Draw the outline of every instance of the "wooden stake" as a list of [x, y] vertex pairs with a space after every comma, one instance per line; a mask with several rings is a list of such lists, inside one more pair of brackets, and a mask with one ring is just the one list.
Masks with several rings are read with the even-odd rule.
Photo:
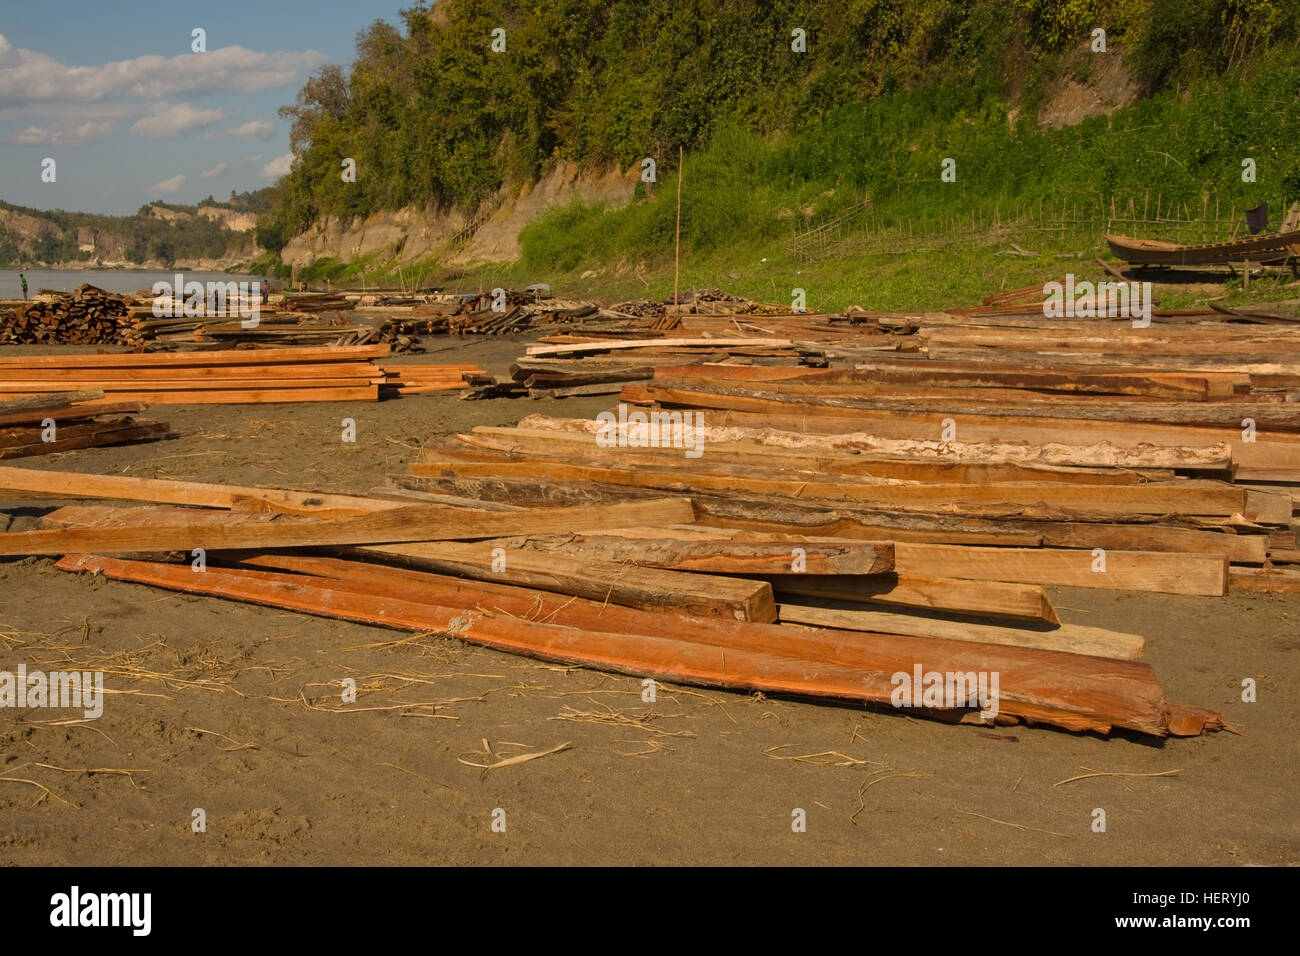
[[680, 223], [682, 184], [684, 172], [684, 148], [679, 145], [679, 158], [675, 242], [675, 260], [673, 305], [675, 313], [680, 313], [679, 292], [680, 250]]

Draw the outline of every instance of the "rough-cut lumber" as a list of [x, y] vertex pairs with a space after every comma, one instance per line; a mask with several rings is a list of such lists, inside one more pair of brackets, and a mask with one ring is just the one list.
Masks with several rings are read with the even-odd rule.
[[513, 584], [649, 610], [661, 610], [740, 620], [770, 622], [775, 620], [775, 604], [770, 585], [765, 582], [672, 570], [559, 553], [540, 554], [524, 548], [502, 548], [496, 540], [467, 544], [445, 542], [372, 546], [359, 549], [363, 554], [378, 556], [417, 567], [469, 578]]
[[292, 402], [338, 400], [378, 400], [378, 384], [387, 380], [382, 370], [364, 359], [375, 355], [375, 347], [327, 349], [311, 348], [151, 354], [31, 357], [0, 359], [0, 393], [63, 391], [80, 388], [101, 390], [109, 401], [148, 401], [155, 404]]
[[732, 337], [728, 338], [670, 338], [627, 340], [603, 340], [567, 345], [536, 345], [527, 347], [526, 355], [533, 356], [569, 355], [586, 352], [600, 352], [631, 349], [652, 349], [686, 347], [691, 348], [727, 348], [734, 347], [757, 348], [784, 348], [793, 344], [789, 339], [773, 338]]
[[[907, 514], [883, 510], [869, 512], [844, 510], [824, 503], [791, 501], [771, 497], [735, 498], [710, 495], [694, 495], [698, 523], [713, 527], [875, 541], [902, 540], [1016, 546], [1035, 546], [1042, 543], [1042, 534], [999, 531], [999, 523], [965, 516]], [[543, 482], [519, 478], [482, 478], [466, 479], [396, 475], [392, 479], [401, 487], [419, 490], [433, 489], [460, 497], [539, 506], [572, 505], [654, 497], [659, 493], [652, 490], [583, 482]]]
[[186, 367], [220, 365], [267, 365], [368, 360], [385, 356], [390, 352], [389, 345], [368, 345], [364, 346], [283, 348], [248, 350], [244, 349], [166, 353], [102, 353], [82, 355], [17, 356], [0, 356], [0, 369], [111, 368]]
[[300, 512], [351, 510], [358, 514], [395, 508], [398, 503], [356, 496], [160, 479], [47, 471], [20, 467], [0, 466], [0, 492], [25, 492], [44, 497], [127, 500], [228, 509], [239, 498], [261, 499]]
[[1013, 583], [912, 575], [832, 576], [801, 574], [768, 575], [777, 595], [800, 595], [837, 600], [912, 607], [978, 617], [1034, 621], [1059, 624], [1060, 620], [1048, 597], [1040, 586]]
[[863, 609], [846, 604], [831, 607], [784, 603], [778, 605], [778, 619], [783, 622], [883, 633], [899, 634], [1054, 650], [1086, 655], [1128, 660], [1142, 657], [1146, 642], [1141, 636], [1081, 625], [1065, 624], [1046, 630], [992, 624], [984, 622], [956, 621], [913, 614]]
[[1229, 578], [1231, 592], [1300, 594], [1300, 571], [1288, 568], [1284, 569], [1242, 569], [1232, 568]]
[[44, 440], [43, 429], [35, 427], [12, 430], [0, 430], [0, 459], [5, 460], [86, 448], [173, 437], [168, 424], [129, 418], [64, 426], [57, 429], [57, 437], [49, 441]]
[[0, 534], [0, 555], [51, 555], [79, 551], [122, 553], [201, 548], [209, 550], [251, 548], [303, 547], [486, 538], [508, 535], [591, 529], [617, 524], [691, 523], [694, 514], [689, 499], [670, 498], [581, 508], [537, 509], [525, 512], [476, 512], [440, 506], [410, 505], [358, 516], [320, 519], [290, 516], [265, 516], [270, 520], [248, 521], [259, 516], [197, 511], [186, 524], [157, 524], [142, 515], [140, 524], [111, 528], [59, 529]]
[[770, 541], [742, 540], [737, 537], [710, 538], [706, 533], [685, 538], [642, 535], [643, 529], [631, 529], [631, 535], [599, 534], [548, 535], [490, 542], [505, 547], [527, 548], [535, 551], [631, 565], [720, 574], [767, 574], [797, 571], [819, 574], [881, 574], [894, 569], [893, 544], [853, 541]]
[[1028, 508], [1060, 513], [1064, 516], [1105, 518], [1120, 515], [1161, 515], [1171, 513], [1227, 517], [1245, 510], [1245, 492], [1228, 485], [1212, 487], [1173, 484], [1117, 487], [1057, 483], [989, 485], [855, 481], [828, 481], [773, 479], [646, 468], [624, 468], [539, 462], [477, 463], [415, 462], [410, 465], [411, 474], [425, 476], [464, 476], [503, 475], [533, 479], [584, 480], [664, 490], [710, 491], [716, 494], [751, 493], [830, 502], [851, 501], [866, 507], [992, 515], [1017, 514]]
[[56, 409], [75, 404], [104, 398], [104, 393], [96, 388], [87, 390], [73, 391], [64, 390], [50, 394], [17, 396], [0, 398], [0, 414], [8, 415], [14, 413], [36, 411], [46, 409]]
[[[1059, 401], [1041, 405], [1020, 403], [1002, 406], [949, 400], [930, 402], [935, 411], [951, 416], [1025, 417], [1157, 424], [1238, 427], [1245, 416], [1253, 419], [1260, 428], [1294, 433], [1300, 431], [1300, 421], [1284, 403], [1256, 402], [1187, 403], [1173, 402], [1160, 403]], [[848, 416], [864, 411], [914, 412], [917, 402], [911, 399], [828, 397], [804, 395], [786, 395], [778, 392], [731, 388], [720, 384], [703, 387], [649, 387], [648, 392], [659, 403], [697, 407], [809, 415]]]
[[1219, 596], [1227, 594], [1228, 562], [1225, 556], [1114, 550], [1099, 554], [1084, 550], [986, 548], [901, 542], [896, 545], [896, 570], [903, 575], [937, 575], [958, 578], [1026, 583], [1047, 586], [1067, 586]]
[[[58, 566], [64, 570], [97, 572], [114, 578], [386, 626], [448, 634], [501, 650], [645, 677], [700, 685], [826, 697], [881, 704], [891, 703], [895, 686], [891, 675], [921, 670], [948, 673], [996, 672], [999, 676], [999, 714], [1076, 730], [1107, 732], [1118, 726], [1157, 736], [1197, 734], [1223, 726], [1220, 713], [1168, 703], [1147, 664], [1056, 652], [894, 635], [866, 635], [737, 622], [715, 622], [692, 633], [692, 640], [581, 629], [482, 610], [371, 595], [338, 588], [332, 579], [305, 575], [293, 583], [259, 572], [212, 569], [196, 575], [189, 568], [82, 555], [66, 557]], [[423, 591], [429, 602], [442, 598], [431, 586]]]
[[[706, 445], [710, 462], [721, 452], [735, 455], [760, 453], [773, 458], [773, 464], [787, 463], [796, 468], [812, 458], [847, 464], [896, 462], [981, 465], [1014, 465], [1032, 469], [1021, 481], [1050, 468], [1105, 468], [1112, 477], [1115, 469], [1191, 469], [1208, 472], [1227, 472], [1231, 464], [1230, 448], [1223, 440], [1203, 441], [1198, 445], [1166, 446], [1145, 444], [1134, 447], [1119, 446], [1109, 441], [1085, 445], [1077, 441], [940, 441], [940, 426], [921, 439], [887, 438], [874, 433], [869, 422], [858, 433], [823, 434], [798, 430], [800, 422], [782, 419], [779, 427], [746, 427], [706, 415], [693, 431]], [[574, 446], [609, 454], [596, 440], [603, 427], [598, 421], [529, 415], [514, 428], [476, 427], [471, 435], [459, 437], [466, 444], [523, 454], [536, 450], [548, 458], [563, 446], [567, 455]], [[669, 458], [673, 449], [621, 447], [619, 453]]]
[[143, 402], [123, 402], [107, 405], [97, 404], [92, 407], [73, 405], [65, 407], [57, 407], [28, 411], [16, 411], [0, 415], [0, 428], [27, 425], [41, 425], [47, 417], [57, 423], [72, 420], [85, 419], [92, 416], [141, 412], [147, 407]]

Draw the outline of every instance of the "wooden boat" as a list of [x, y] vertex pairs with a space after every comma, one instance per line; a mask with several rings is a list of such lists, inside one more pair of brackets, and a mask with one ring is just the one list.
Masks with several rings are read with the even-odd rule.
[[1262, 264], [1284, 262], [1300, 256], [1300, 229], [1264, 236], [1257, 236], [1236, 241], [1199, 245], [1183, 245], [1155, 240], [1108, 235], [1106, 239], [1114, 256], [1133, 265], [1205, 265], [1247, 261]]

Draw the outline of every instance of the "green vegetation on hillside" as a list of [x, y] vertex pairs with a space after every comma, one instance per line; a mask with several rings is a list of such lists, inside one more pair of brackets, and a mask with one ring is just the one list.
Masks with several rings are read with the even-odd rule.
[[[474, 206], [504, 183], [531, 181], [555, 158], [627, 166], [649, 155], [670, 168], [679, 146], [691, 151], [707, 144], [722, 123], [757, 134], [812, 132], [838, 111], [904, 90], [938, 85], [934, 108], [967, 107], [974, 89], [981, 100], [1026, 85], [1028, 114], [1066, 49], [1100, 26], [1130, 51], [1141, 83], [1150, 89], [1219, 71], [1300, 36], [1300, 0], [736, 0], [724, 4], [702, 0], [570, 0], [532, 5], [494, 0], [441, 0], [431, 9], [420, 4], [402, 13], [402, 29], [378, 20], [358, 37], [356, 59], [347, 75], [337, 66], [323, 67], [282, 113], [295, 121], [291, 141], [297, 158], [268, 229], [286, 238], [322, 215], [353, 216], [418, 204]], [[339, 171], [344, 157], [357, 160], [357, 182], [344, 182]], [[791, 52], [793, 29], [806, 30], [807, 53]], [[506, 52], [489, 52], [493, 29], [505, 29]], [[852, 157], [826, 151], [832, 163]]]
[[[277, 253], [294, 233], [325, 214], [344, 218], [412, 205], [474, 207], [503, 185], [530, 181], [558, 159], [626, 168], [654, 156], [660, 181], [639, 187], [636, 202], [615, 211], [579, 203], [554, 211], [524, 230], [520, 266], [487, 272], [577, 279], [578, 272], [596, 268], [660, 291], [673, 243], [677, 149], [687, 150], [681, 233], [689, 270], [704, 284], [750, 281], [742, 263], [767, 261], [760, 273], [815, 274], [822, 259], [890, 272], [902, 252], [924, 250], [926, 234], [952, 237], [939, 259], [973, 255], [959, 237], [993, 235], [1056, 254], [1101, 253], [1100, 234], [1109, 219], [1208, 219], [1206, 239], [1245, 208], [1269, 201], [1276, 222], [1285, 203], [1300, 197], [1300, 155], [1291, 132], [1300, 126], [1300, 0], [884, 0], [673, 2], [666, 0], [571, 0], [529, 7], [492, 0], [442, 0], [403, 12], [401, 29], [378, 21], [360, 35], [351, 71], [329, 66], [311, 78], [291, 108], [295, 169], [280, 183], [275, 212], [259, 223], [258, 242]], [[1135, 105], [1060, 130], [1040, 127], [1039, 112], [1067, 79], [1087, 83], [1101, 56], [1120, 56], [1143, 96]], [[798, 244], [818, 226], [834, 227], [835, 240], [810, 256]], [[752, 292], [785, 299], [792, 283], [773, 278]], [[316, 271], [340, 279], [356, 273], [356, 264], [327, 262]], [[856, 294], [855, 284], [827, 274], [835, 299]], [[506, 53], [490, 53], [491, 30], [506, 29]], [[794, 27], [807, 30], [807, 53], [790, 51]], [[1108, 53], [1090, 52], [1094, 28], [1105, 28]], [[338, 175], [344, 156], [357, 160], [355, 184]], [[940, 181], [943, 160], [956, 162], [955, 182]], [[1241, 162], [1256, 163], [1256, 182], [1243, 182]], [[925, 289], [966, 293], [942, 278]]]

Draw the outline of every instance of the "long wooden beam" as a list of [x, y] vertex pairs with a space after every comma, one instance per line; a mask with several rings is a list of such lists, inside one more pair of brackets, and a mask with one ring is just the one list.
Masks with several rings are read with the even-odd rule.
[[1063, 516], [1105, 518], [1120, 515], [1158, 515], [1171, 514], [1229, 516], [1246, 510], [1245, 491], [1228, 485], [1209, 487], [1201, 485], [1096, 486], [1059, 483], [1028, 484], [888, 483], [751, 478], [683, 471], [524, 462], [494, 463], [413, 463], [409, 466], [413, 475], [475, 477], [494, 474], [531, 479], [582, 480], [663, 490], [709, 491], [716, 494], [751, 493], [829, 502], [854, 502], [869, 507], [982, 514], [1017, 514], [1028, 508], [1059, 513]]
[[1066, 586], [1218, 596], [1226, 595], [1228, 585], [1228, 559], [1221, 555], [1181, 554], [1135, 551], [1102, 550], [1097, 553], [1089, 550], [986, 548], [901, 542], [896, 545], [896, 568], [900, 574], [929, 574], [977, 580], [1017, 582], [1047, 586]]
[[689, 523], [695, 519], [690, 501], [681, 497], [576, 508], [535, 509], [522, 512], [478, 512], [442, 506], [412, 505], [356, 516], [337, 518], [315, 518], [197, 511], [185, 524], [156, 523], [143, 516], [139, 524], [105, 528], [56, 529], [0, 534], [0, 555], [58, 555], [80, 550], [114, 554], [201, 548], [209, 550], [251, 548], [304, 547], [486, 538], [508, 535], [598, 529], [617, 524]]
[[1140, 658], [1144, 654], [1145, 642], [1141, 636], [1099, 628], [1068, 624], [1047, 630], [968, 621], [955, 621], [921, 615], [880, 610], [867, 610], [846, 603], [831, 607], [782, 602], [778, 607], [778, 619], [782, 622], [882, 633], [906, 634], [916, 636], [1000, 644], [1128, 660]]
[[146, 478], [44, 470], [0, 465], [0, 494], [15, 498], [7, 492], [24, 492], [36, 496], [137, 501], [228, 509], [240, 498], [261, 499], [301, 512], [351, 510], [357, 513], [386, 510], [397, 507], [399, 503], [357, 496], [328, 494], [317, 492]]
[[696, 569], [675, 570], [597, 558], [584, 554], [540, 553], [524, 548], [502, 548], [495, 539], [470, 545], [451, 542], [375, 545], [357, 549], [362, 554], [401, 562], [409, 566], [475, 579], [524, 586], [642, 609], [765, 622], [775, 621], [776, 611], [771, 586], [766, 582], [713, 574], [687, 573]]

